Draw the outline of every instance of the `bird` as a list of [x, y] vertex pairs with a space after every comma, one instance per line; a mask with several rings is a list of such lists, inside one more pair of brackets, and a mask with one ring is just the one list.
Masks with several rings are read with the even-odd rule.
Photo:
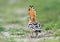
[[41, 33], [41, 24], [39, 24], [36, 20], [36, 11], [33, 6], [29, 6], [29, 17], [30, 15], [29, 20], [28, 26], [32, 31], [32, 36], [35, 32], [36, 37], [38, 34], [38, 32]]

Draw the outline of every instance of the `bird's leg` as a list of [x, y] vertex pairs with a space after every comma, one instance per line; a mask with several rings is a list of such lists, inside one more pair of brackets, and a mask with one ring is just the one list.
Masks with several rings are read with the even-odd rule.
[[35, 32], [35, 37], [37, 37], [38, 36], [38, 32]]
[[34, 37], [34, 31], [32, 31], [31, 37]]
[[31, 36], [32, 38], [37, 37], [38, 37], [38, 32], [33, 31]]

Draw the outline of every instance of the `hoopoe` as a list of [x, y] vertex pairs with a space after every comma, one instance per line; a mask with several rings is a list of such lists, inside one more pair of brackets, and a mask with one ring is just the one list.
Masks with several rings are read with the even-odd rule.
[[40, 33], [41, 31], [41, 25], [40, 24], [36, 22], [36, 12], [34, 8], [32, 7], [34, 6], [30, 6], [29, 9], [29, 17], [30, 15], [28, 27], [32, 29], [32, 37], [34, 34], [34, 32], [37, 37], [39, 31]]

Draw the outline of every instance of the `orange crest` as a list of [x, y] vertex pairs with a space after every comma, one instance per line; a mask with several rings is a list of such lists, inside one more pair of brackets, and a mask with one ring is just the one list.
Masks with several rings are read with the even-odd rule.
[[36, 13], [35, 9], [32, 8], [34, 7], [30, 7], [29, 10], [30, 20], [31, 22], [35, 22], [36, 20], [35, 21]]

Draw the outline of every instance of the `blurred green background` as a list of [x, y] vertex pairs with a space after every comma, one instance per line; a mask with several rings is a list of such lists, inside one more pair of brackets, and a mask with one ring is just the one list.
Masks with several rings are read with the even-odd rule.
[[[24, 35], [28, 33], [31, 33], [31, 30], [28, 29], [28, 30], [24, 28], [28, 28], [26, 27], [29, 21], [27, 20], [29, 20], [28, 9], [30, 5], [33, 5], [36, 10], [37, 14], [36, 21], [37, 19], [37, 22], [41, 23], [42, 29], [44, 31], [51, 30], [55, 30], [56, 32], [56, 34], [53, 35], [58, 36], [60, 36], [60, 32], [59, 34], [60, 31], [57, 30], [60, 30], [60, 0], [0, 0], [0, 31], [1, 32], [5, 31], [4, 32], [6, 31], [10, 33], [12, 34], [10, 35], [16, 35], [14, 34], [19, 35]], [[1, 42], [5, 42], [1, 40], [0, 40]], [[14, 41], [9, 41], [12, 42], [16, 42]], [[0, 34], [1, 36], [2, 34], [1, 33]], [[6, 42], [8, 42], [7, 40]], [[47, 40], [46, 42], [48, 42]], [[53, 42], [52, 40], [51, 42]], [[57, 32], [57, 31], [58, 31], [59, 32]], [[17, 32], [17, 33], [16, 34], [16, 32]], [[42, 42], [43, 42], [43, 41], [42, 40]], [[55, 41], [54, 40], [54, 42], [55, 42]]]

